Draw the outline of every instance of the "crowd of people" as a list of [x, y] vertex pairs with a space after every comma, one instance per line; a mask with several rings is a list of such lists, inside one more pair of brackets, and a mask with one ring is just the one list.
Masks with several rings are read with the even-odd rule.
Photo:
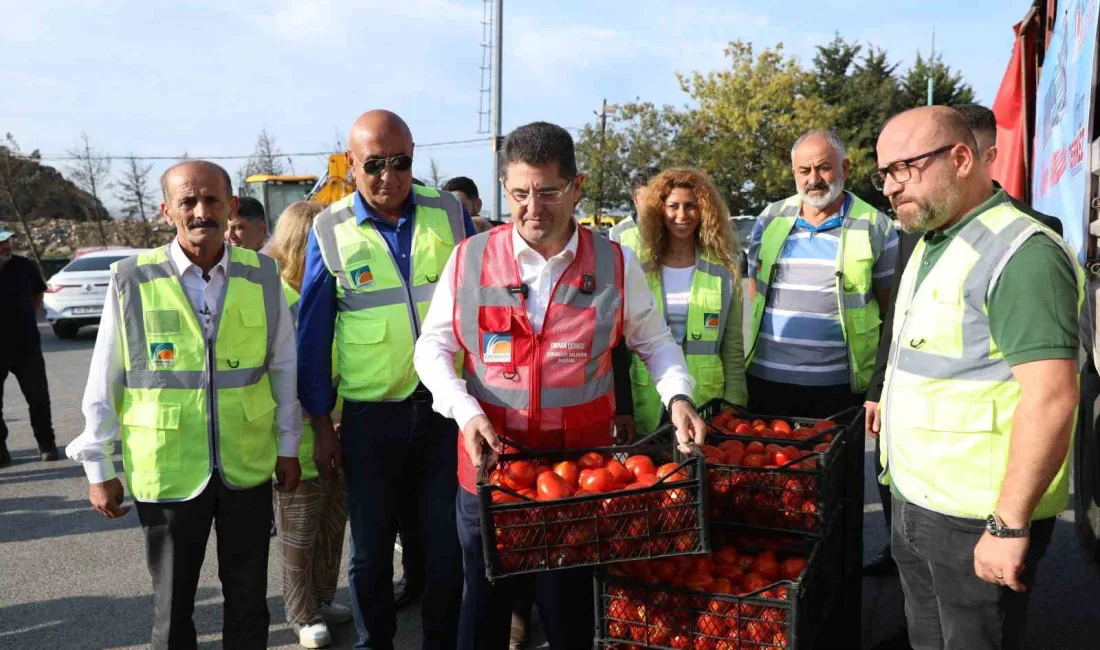
[[[215, 163], [189, 159], [163, 173], [161, 215], [178, 229], [173, 242], [114, 265], [84, 397], [85, 430], [65, 451], [86, 469], [92, 506], [109, 518], [125, 516], [124, 490], [110, 453], [121, 437], [124, 475], [143, 528], [154, 593], [153, 648], [195, 649], [194, 598], [212, 524], [225, 600], [223, 638], [227, 649], [265, 648], [270, 620], [266, 600], [271, 521], [277, 532], [286, 615], [304, 647], [323, 647], [331, 641], [329, 626], [354, 620], [358, 648], [393, 648], [399, 604], [420, 597], [423, 648], [519, 648], [530, 635], [532, 604], [552, 650], [590, 648], [593, 631], [591, 570], [581, 568], [487, 581], [476, 498], [476, 473], [513, 441], [535, 448], [573, 448], [625, 442], [671, 421], [680, 446], [702, 442], [706, 431], [695, 407], [717, 396], [752, 412], [823, 418], [851, 408], [866, 408], [866, 432], [879, 441], [881, 496], [892, 543], [865, 571], [899, 572], [912, 648], [1019, 648], [1034, 574], [1068, 498], [1066, 460], [1078, 396], [1076, 364], [1083, 275], [1054, 218], [1036, 214], [1004, 193], [990, 177], [996, 127], [987, 108], [922, 107], [896, 115], [881, 128], [874, 181], [893, 207], [894, 219], [844, 188], [852, 169], [842, 140], [829, 130], [810, 130], [791, 144], [794, 195], [768, 205], [752, 229], [746, 278], [726, 203], [704, 171], [688, 168], [637, 171], [633, 214], [604, 237], [579, 226], [574, 217], [586, 177], [578, 172], [572, 136], [546, 121], [521, 126], [507, 136], [500, 154], [510, 222], [489, 229], [474, 182], [458, 177], [439, 190], [413, 182], [413, 132], [399, 116], [379, 109], [362, 114], [351, 128], [347, 155], [358, 191], [329, 206], [299, 201], [279, 215], [270, 241], [261, 204], [233, 195], [229, 174]], [[333, 602], [348, 521], [350, 604]], [[395, 594], [392, 555], [400, 533], [407, 584]]]

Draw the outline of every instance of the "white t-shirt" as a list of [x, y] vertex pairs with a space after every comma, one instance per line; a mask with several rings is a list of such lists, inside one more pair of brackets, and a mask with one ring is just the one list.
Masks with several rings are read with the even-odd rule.
[[662, 265], [662, 283], [665, 295], [666, 305], [666, 311], [665, 318], [677, 343], [682, 344], [684, 340], [686, 331], [686, 322], [691, 291], [691, 286], [695, 267], [675, 268]]

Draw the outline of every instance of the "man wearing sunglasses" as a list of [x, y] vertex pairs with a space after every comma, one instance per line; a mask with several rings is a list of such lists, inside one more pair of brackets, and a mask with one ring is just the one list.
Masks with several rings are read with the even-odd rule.
[[994, 186], [970, 128], [960, 114], [948, 107], [923, 107], [897, 115], [885, 124], [877, 146], [879, 168], [873, 179], [894, 206], [899, 224], [907, 233], [922, 233], [899, 284], [895, 311], [904, 318], [895, 323], [880, 411], [883, 482], [890, 485], [893, 503], [891, 541], [905, 596], [909, 639], [913, 648], [973, 649], [1020, 648], [1025, 636], [1028, 592], [1053, 533], [1055, 518], [1068, 502], [1068, 452], [1078, 399], [1078, 320], [1084, 292], [1083, 273], [1072, 250], [1025, 207]]
[[[423, 602], [423, 649], [454, 648], [462, 586], [462, 561], [455, 525], [457, 431], [454, 424], [431, 411], [431, 398], [413, 368], [413, 346], [451, 249], [475, 231], [468, 214], [454, 195], [412, 183], [414, 145], [409, 126], [393, 112], [377, 110], [362, 114], [351, 128], [347, 157], [358, 191], [331, 205], [316, 218], [308, 240], [298, 328], [300, 397], [317, 435], [314, 455], [320, 473], [345, 472], [352, 539], [349, 582], [358, 639], [355, 648], [392, 649], [396, 628], [392, 560], [400, 510], [414, 508], [424, 542], [426, 586]], [[335, 433], [330, 416], [336, 397], [331, 386], [331, 358], [334, 339], [340, 378], [336, 393], [344, 398], [340, 434]]]

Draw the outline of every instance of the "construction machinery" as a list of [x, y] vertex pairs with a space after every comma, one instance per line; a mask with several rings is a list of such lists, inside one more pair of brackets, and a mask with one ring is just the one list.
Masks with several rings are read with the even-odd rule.
[[272, 232], [278, 217], [288, 205], [296, 201], [307, 200], [317, 201], [327, 206], [355, 191], [355, 187], [345, 155], [341, 153], [329, 155], [325, 174], [319, 178], [313, 175], [252, 175], [246, 178], [242, 194], [256, 199], [263, 204], [267, 219], [268, 231]]

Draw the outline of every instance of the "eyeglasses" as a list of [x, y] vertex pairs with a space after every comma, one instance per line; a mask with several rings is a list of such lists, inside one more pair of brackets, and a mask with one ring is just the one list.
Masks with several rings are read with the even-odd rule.
[[413, 159], [411, 155], [402, 154], [388, 158], [371, 158], [366, 160], [363, 164], [363, 169], [366, 174], [373, 176], [378, 176], [383, 172], [388, 163], [395, 172], [404, 172], [410, 170], [412, 165]]
[[887, 167], [876, 170], [871, 177], [872, 185], [880, 191], [884, 190], [887, 173], [895, 181], [900, 184], [904, 184], [912, 180], [912, 163], [944, 153], [952, 149], [958, 143], [953, 143], [923, 154], [906, 159], [897, 161]]
[[[574, 181], [570, 180], [568, 184], [562, 190], [540, 190], [535, 193], [540, 204], [553, 205], [560, 204], [563, 200], [565, 193], [569, 191]], [[522, 190], [514, 192], [505, 188], [505, 190], [511, 198], [521, 205], [527, 203], [533, 194]]]

